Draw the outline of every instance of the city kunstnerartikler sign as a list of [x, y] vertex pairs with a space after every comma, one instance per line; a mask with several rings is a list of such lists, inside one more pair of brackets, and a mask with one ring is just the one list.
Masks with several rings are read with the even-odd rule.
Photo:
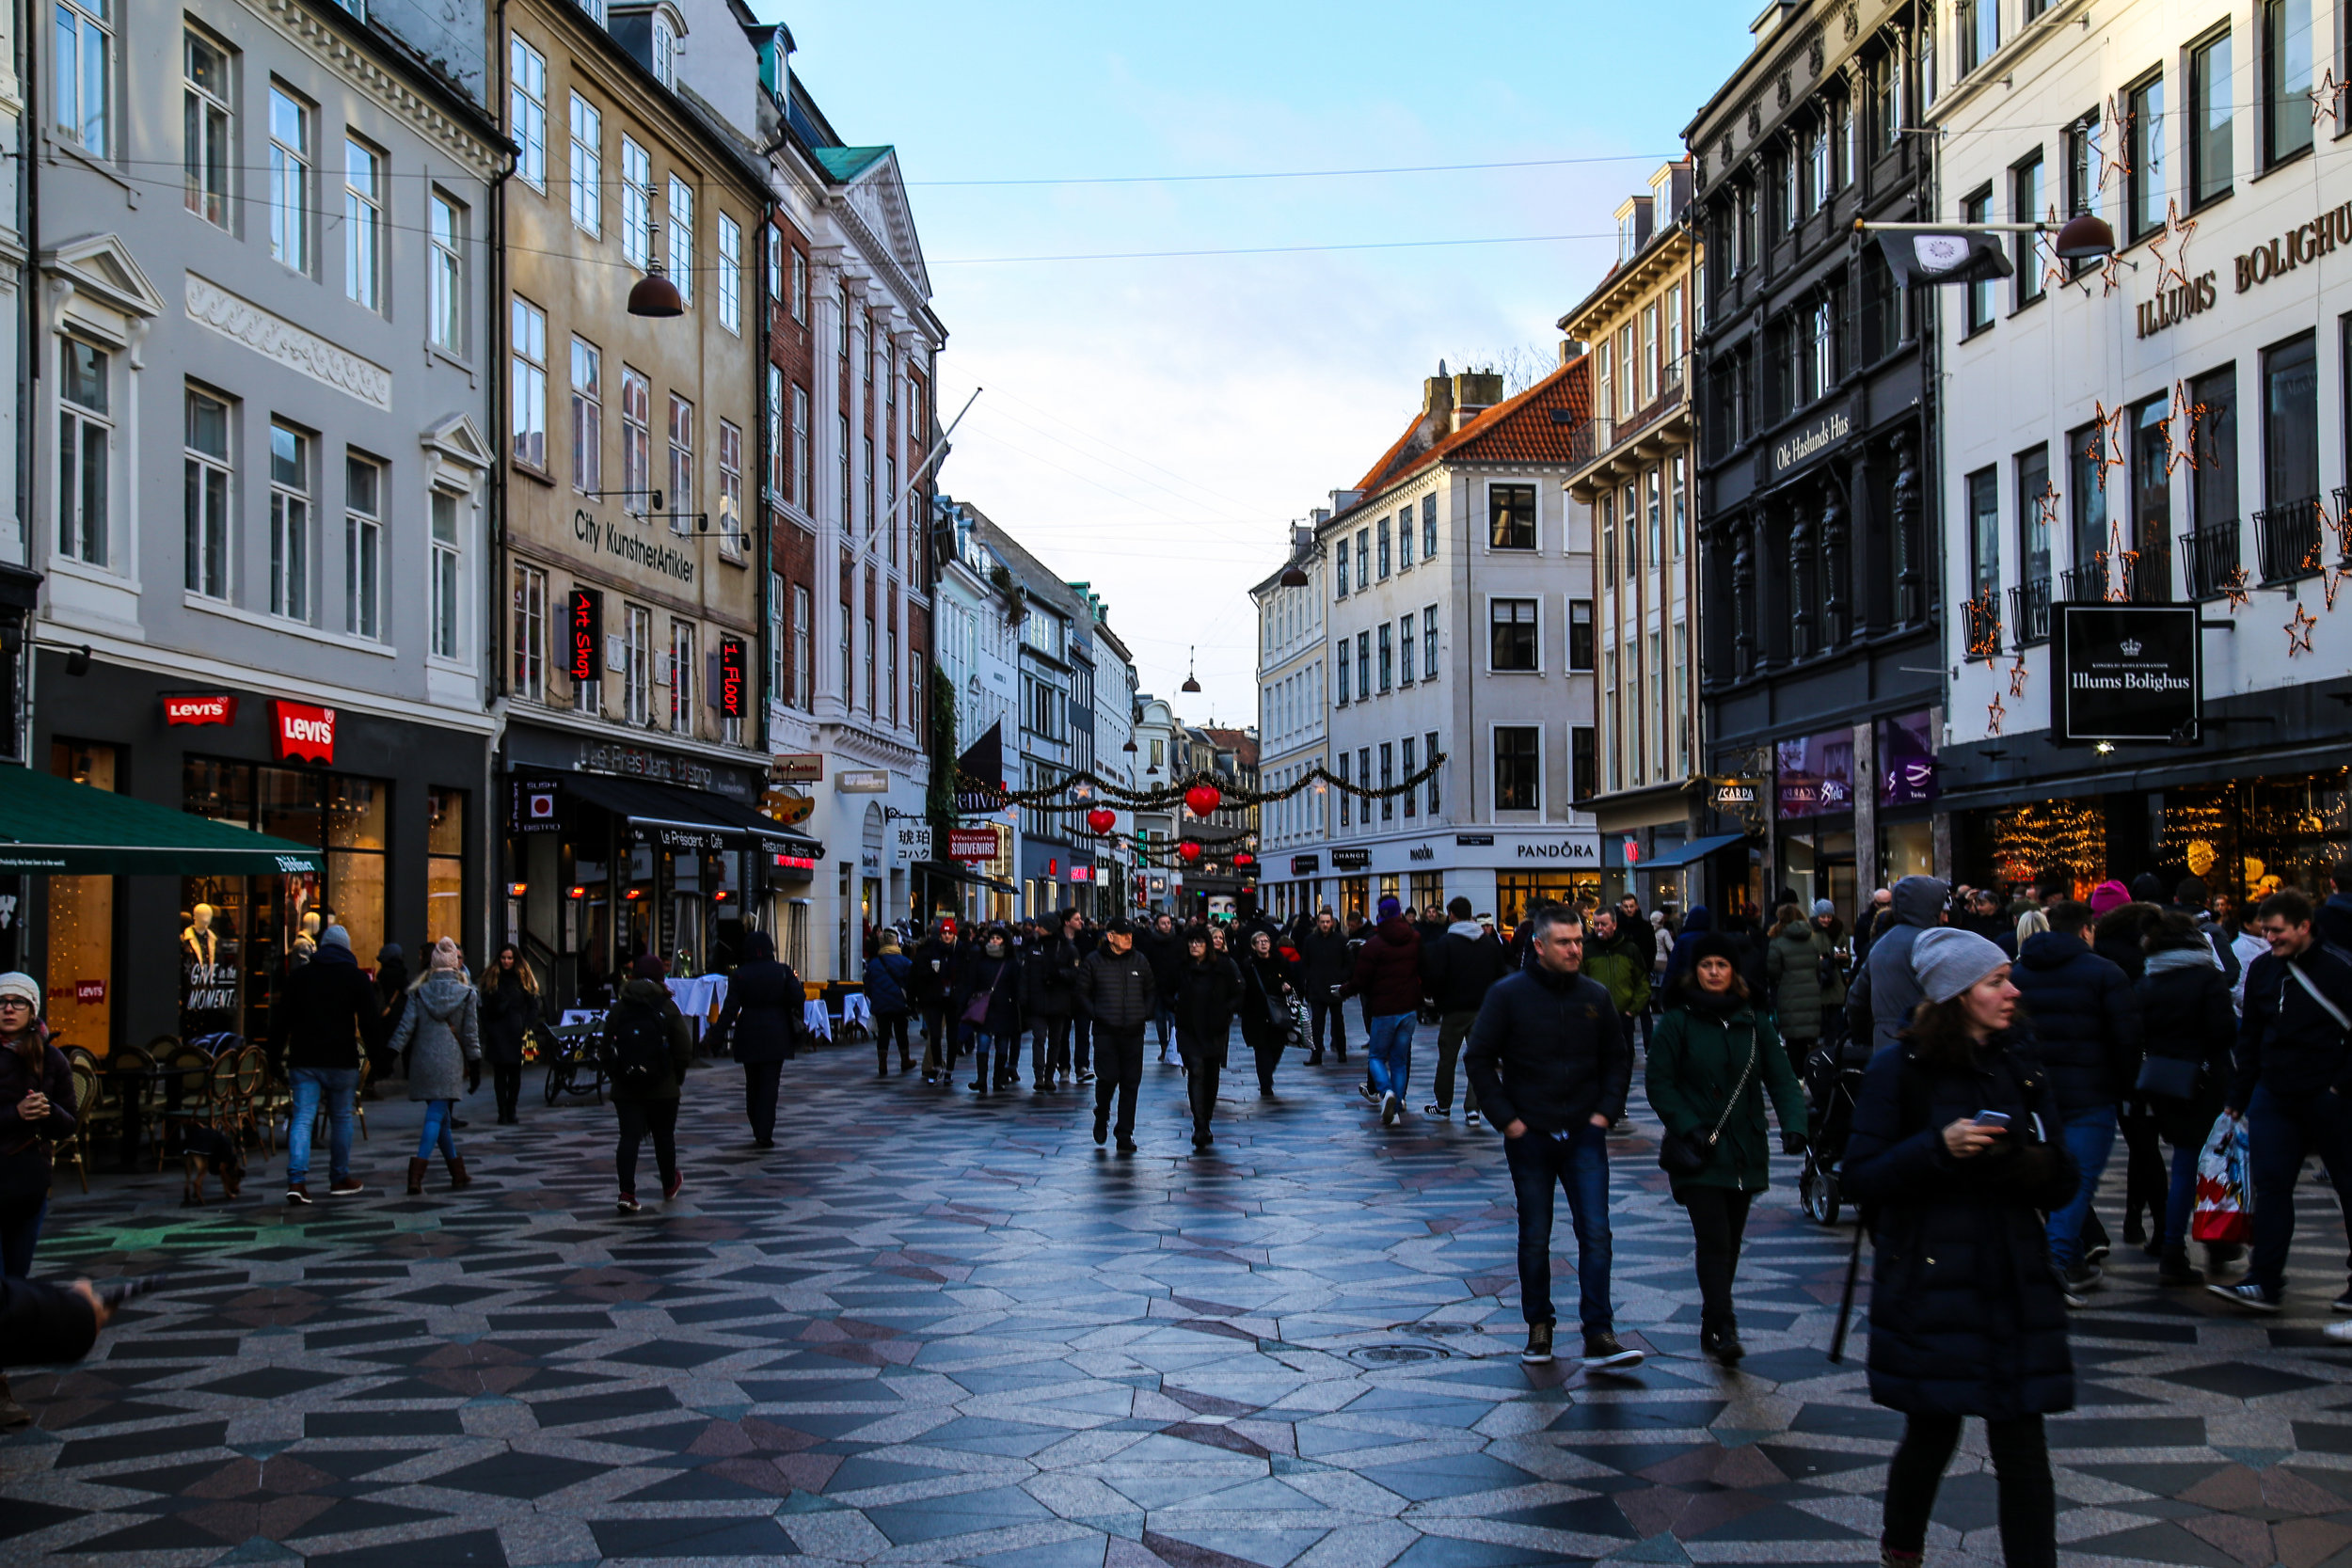
[[2197, 744], [2201, 715], [2201, 640], [2199, 607], [2103, 603], [2062, 603], [2053, 607], [2051, 647], [2056, 678], [2052, 688], [2051, 736], [2057, 743], [2122, 742]]

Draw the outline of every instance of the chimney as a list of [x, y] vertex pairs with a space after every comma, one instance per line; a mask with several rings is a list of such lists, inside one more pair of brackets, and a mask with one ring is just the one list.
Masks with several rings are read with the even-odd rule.
[[1489, 372], [1466, 372], [1452, 377], [1453, 428], [1456, 432], [1486, 408], [1503, 401], [1502, 375]]
[[1559, 346], [1559, 362], [1562, 367], [1567, 366], [1586, 353], [1586, 345], [1582, 341], [1572, 338], [1563, 339]]
[[1423, 424], [1432, 427], [1445, 425], [1451, 420], [1454, 404], [1454, 391], [1445, 362], [1441, 359], [1436, 376], [1424, 380]]

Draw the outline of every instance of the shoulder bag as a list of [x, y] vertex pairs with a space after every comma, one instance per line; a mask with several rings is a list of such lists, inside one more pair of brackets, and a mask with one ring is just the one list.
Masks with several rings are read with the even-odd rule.
[[1666, 1132], [1660, 1141], [1657, 1163], [1671, 1176], [1687, 1177], [1695, 1175], [1707, 1167], [1733, 1112], [1742, 1101], [1761, 1051], [1753, 1027], [1750, 1028], [1751, 1053], [1739, 1080], [1713, 1129], [1706, 1134]]
[[985, 990], [970, 998], [961, 1017], [962, 1022], [982, 1030], [986, 1030], [989, 1009], [997, 985], [1013, 960], [1009, 954]]

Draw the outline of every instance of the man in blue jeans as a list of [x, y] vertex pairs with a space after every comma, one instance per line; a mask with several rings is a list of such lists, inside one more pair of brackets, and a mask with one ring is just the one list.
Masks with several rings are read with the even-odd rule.
[[1401, 1114], [1409, 1076], [1411, 1042], [1424, 991], [1422, 972], [1422, 942], [1417, 927], [1404, 917], [1398, 898], [1385, 895], [1377, 904], [1378, 922], [1358, 951], [1351, 976], [1337, 993], [1340, 997], [1362, 994], [1367, 1017], [1368, 1064], [1384, 1127], [1393, 1124]]
[[1609, 1221], [1608, 1127], [1625, 1112], [1632, 1058], [1608, 989], [1581, 973], [1585, 928], [1573, 908], [1552, 904], [1538, 911], [1529, 925], [1534, 963], [1496, 983], [1487, 992], [1464, 1051], [1468, 1072], [1485, 1115], [1503, 1132], [1518, 1216], [1518, 1258], [1523, 1315], [1530, 1327], [1524, 1363], [1548, 1364], [1554, 1359], [1549, 1247], [1556, 1185], [1565, 1187], [1578, 1243], [1578, 1277], [1584, 1367], [1619, 1370], [1640, 1364], [1643, 1354], [1617, 1342], [1610, 1296], [1612, 1237]]
[[330, 1196], [347, 1196], [364, 1190], [350, 1169], [354, 1109], [363, 1054], [382, 1035], [382, 1015], [372, 980], [356, 963], [345, 929], [338, 924], [323, 930], [314, 958], [288, 976], [272, 1006], [275, 1065], [292, 1086], [286, 1196], [289, 1205], [301, 1206], [313, 1202], [308, 1185], [312, 1121], [323, 1103], [330, 1125]]

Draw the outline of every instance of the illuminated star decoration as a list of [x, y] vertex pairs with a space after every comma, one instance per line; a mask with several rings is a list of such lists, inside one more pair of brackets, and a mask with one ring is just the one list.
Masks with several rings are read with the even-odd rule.
[[2009, 695], [2022, 698], [2025, 694], [2026, 682], [2029, 672], [2021, 651], [2015, 655], [2014, 661], [2009, 671], [2010, 686]]
[[2291, 658], [2296, 654], [2312, 652], [2312, 629], [2316, 626], [2316, 618], [2311, 616], [2298, 598], [2296, 604], [2294, 615], [2284, 626], [2288, 639], [2288, 652]]
[[2037, 527], [2045, 537], [2057, 531], [2059, 525], [2058, 515], [2060, 497], [2055, 486], [2046, 481], [2042, 491], [2032, 498], [2037, 511]]
[[2100, 161], [2099, 180], [2093, 191], [2094, 196], [2105, 192], [2111, 176], [2120, 180], [2127, 178], [2131, 170], [2127, 152], [2131, 122], [2134, 117], [2121, 112], [2118, 99], [2111, 94], [2106, 103], [2106, 119], [2104, 126], [2094, 128], [2094, 132], [2110, 130], [2113, 151], [2109, 150], [2110, 137], [2097, 135], [2095, 150]]
[[2326, 609], [2332, 613], [2339, 590], [2346, 574], [2346, 569], [2339, 565], [2323, 568], [2322, 578]]
[[1997, 693], [1988, 705], [1989, 736], [1997, 736], [2001, 734], [2006, 712], [2002, 698]]
[[1983, 658], [1990, 669], [1997, 655], [2000, 630], [1997, 613], [1992, 594], [1988, 593], [1970, 599], [1965, 605], [1967, 634], [1967, 656], [1970, 659]]
[[2249, 575], [2242, 564], [2233, 568], [2219, 584], [2226, 597], [2232, 613], [2250, 604], [2248, 587]]
[[[2168, 480], [2178, 467], [2185, 465], [2194, 471], [2198, 466], [2195, 448], [2198, 422], [2208, 410], [2203, 403], [2189, 403], [2183, 381], [2176, 379], [2170, 405], [2162, 428], [2165, 450], [2165, 472]], [[2173, 439], [2173, 423], [2176, 418], [2182, 422], [2182, 439], [2176, 444]]]
[[[2102, 261], [2097, 272], [2101, 282], [2101, 297], [2106, 297], [2124, 286], [2120, 275], [2120, 269], [2124, 263], [2120, 254], [2111, 252]], [[2089, 285], [2086, 280], [2086, 293]]]
[[2333, 120], [2337, 119], [2337, 103], [2341, 88], [2330, 67], [2324, 71], [2319, 80], [2308, 93], [2312, 105], [2312, 119], [2314, 126], [2324, 118]]
[[2110, 558], [2118, 563], [2113, 580], [2106, 589], [2105, 597], [2107, 602], [2121, 602], [2126, 598], [2132, 572], [2139, 552], [2124, 547], [2120, 529], [2120, 520], [2110, 518]]
[[2108, 470], [2123, 466], [2120, 423], [2124, 415], [2125, 409], [2107, 410], [2102, 401], [2094, 400], [2094, 432], [2088, 437], [2090, 448], [2086, 453], [2096, 467], [2098, 487], [2105, 490]]
[[[2074, 280], [2070, 265], [2057, 255], [2055, 245], [2055, 232], [2039, 230], [2033, 237], [2037, 256], [2041, 259], [2040, 282], [2043, 291], [2066, 287]], [[2055, 227], [2058, 221], [2058, 211], [2054, 203], [2048, 206], [2047, 221]]]
[[[2186, 289], [2190, 281], [2185, 270], [2185, 252], [2186, 244], [2199, 227], [2195, 218], [2184, 219], [2178, 211], [2177, 200], [2168, 201], [2168, 224], [2150, 239], [2150, 251], [2159, 264], [2154, 285], [2159, 292], [2164, 289], [2168, 278], [2175, 279], [2180, 287]], [[2165, 260], [2164, 249], [2169, 246], [2173, 252], [2171, 260]]]

